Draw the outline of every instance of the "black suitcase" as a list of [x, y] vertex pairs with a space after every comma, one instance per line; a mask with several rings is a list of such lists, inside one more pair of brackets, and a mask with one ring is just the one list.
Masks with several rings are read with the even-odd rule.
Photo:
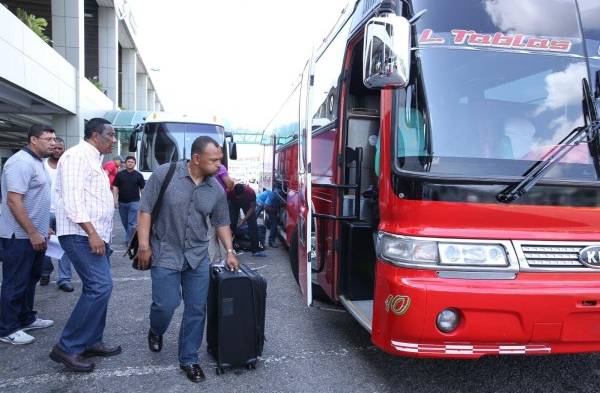
[[258, 358], [262, 353], [265, 339], [264, 333], [267, 283], [265, 279], [257, 272], [242, 264], [239, 272], [232, 272], [228, 270], [221, 264], [212, 264], [210, 270], [210, 282], [208, 299], [207, 322], [207, 350], [213, 356], [217, 363], [216, 371], [218, 375], [224, 372], [225, 368], [244, 366], [250, 369], [255, 369]]

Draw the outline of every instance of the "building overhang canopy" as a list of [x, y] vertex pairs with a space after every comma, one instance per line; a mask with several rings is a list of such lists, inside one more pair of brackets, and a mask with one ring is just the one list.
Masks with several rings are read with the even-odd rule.
[[104, 117], [107, 120], [111, 122], [116, 131], [123, 133], [124, 132], [131, 132], [137, 124], [144, 123], [146, 119], [153, 111], [138, 111], [122, 110], [120, 111], [111, 111], [106, 113]]
[[17, 114], [40, 115], [63, 114], [70, 114], [70, 112], [38, 97], [34, 95], [22, 88], [16, 87], [13, 85], [0, 78], [0, 114]]

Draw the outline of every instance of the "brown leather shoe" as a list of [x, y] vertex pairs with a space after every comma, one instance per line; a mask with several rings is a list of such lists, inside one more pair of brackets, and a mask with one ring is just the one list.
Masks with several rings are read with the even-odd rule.
[[109, 347], [104, 344], [105, 343], [101, 343], [97, 345], [86, 349], [81, 355], [81, 357], [86, 358], [97, 356], [104, 357], [108, 357], [118, 355], [122, 353], [122, 349], [121, 346]]
[[185, 371], [187, 377], [190, 381], [195, 382], [195, 383], [204, 381], [206, 378], [204, 373], [201, 367], [196, 363], [189, 365], [181, 365], [180, 368], [184, 371]]
[[66, 366], [69, 370], [77, 372], [90, 372], [94, 370], [94, 363], [88, 362], [83, 359], [79, 354], [69, 354], [60, 349], [56, 344], [49, 355], [50, 359], [58, 363], [61, 363]]
[[155, 334], [151, 329], [149, 329], [148, 336], [148, 344], [150, 351], [155, 352], [160, 352], [162, 349], [163, 340], [163, 336]]

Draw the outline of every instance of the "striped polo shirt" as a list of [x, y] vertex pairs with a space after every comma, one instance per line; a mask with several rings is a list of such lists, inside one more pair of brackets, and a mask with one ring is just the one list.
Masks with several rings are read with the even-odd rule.
[[49, 209], [51, 201], [51, 180], [42, 160], [29, 149], [25, 147], [8, 159], [4, 167], [1, 179], [2, 205], [0, 220], [0, 238], [10, 238], [14, 235], [18, 239], [28, 239], [29, 237], [25, 231], [16, 220], [8, 206], [7, 192], [22, 194], [24, 207], [35, 228], [44, 236], [48, 236], [50, 214]]

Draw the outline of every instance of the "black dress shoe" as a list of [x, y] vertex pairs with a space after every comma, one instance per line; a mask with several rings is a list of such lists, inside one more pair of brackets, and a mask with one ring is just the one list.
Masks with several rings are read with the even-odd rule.
[[74, 289], [71, 283], [66, 282], [61, 284], [57, 287], [61, 290], [65, 292], [73, 292], [74, 290]]
[[89, 372], [93, 371], [94, 367], [94, 363], [89, 362], [84, 360], [79, 354], [72, 355], [62, 351], [56, 344], [49, 355], [50, 359], [58, 363], [61, 363], [66, 366], [69, 370], [77, 372]]
[[49, 284], [50, 279], [49, 275], [42, 275], [39, 282], [40, 284], [40, 286], [45, 286]]
[[148, 333], [148, 344], [150, 351], [155, 352], [160, 352], [162, 349], [163, 340], [163, 336], [161, 335], [157, 335], [150, 329]]
[[196, 363], [189, 365], [181, 365], [180, 368], [184, 371], [185, 371], [187, 378], [191, 381], [196, 383], [199, 382], [204, 381], [206, 378], [204, 373], [201, 367]]
[[83, 358], [94, 357], [94, 356], [107, 357], [113, 356], [121, 354], [122, 350], [121, 346], [109, 347], [102, 343], [93, 347], [87, 348], [81, 355]]

